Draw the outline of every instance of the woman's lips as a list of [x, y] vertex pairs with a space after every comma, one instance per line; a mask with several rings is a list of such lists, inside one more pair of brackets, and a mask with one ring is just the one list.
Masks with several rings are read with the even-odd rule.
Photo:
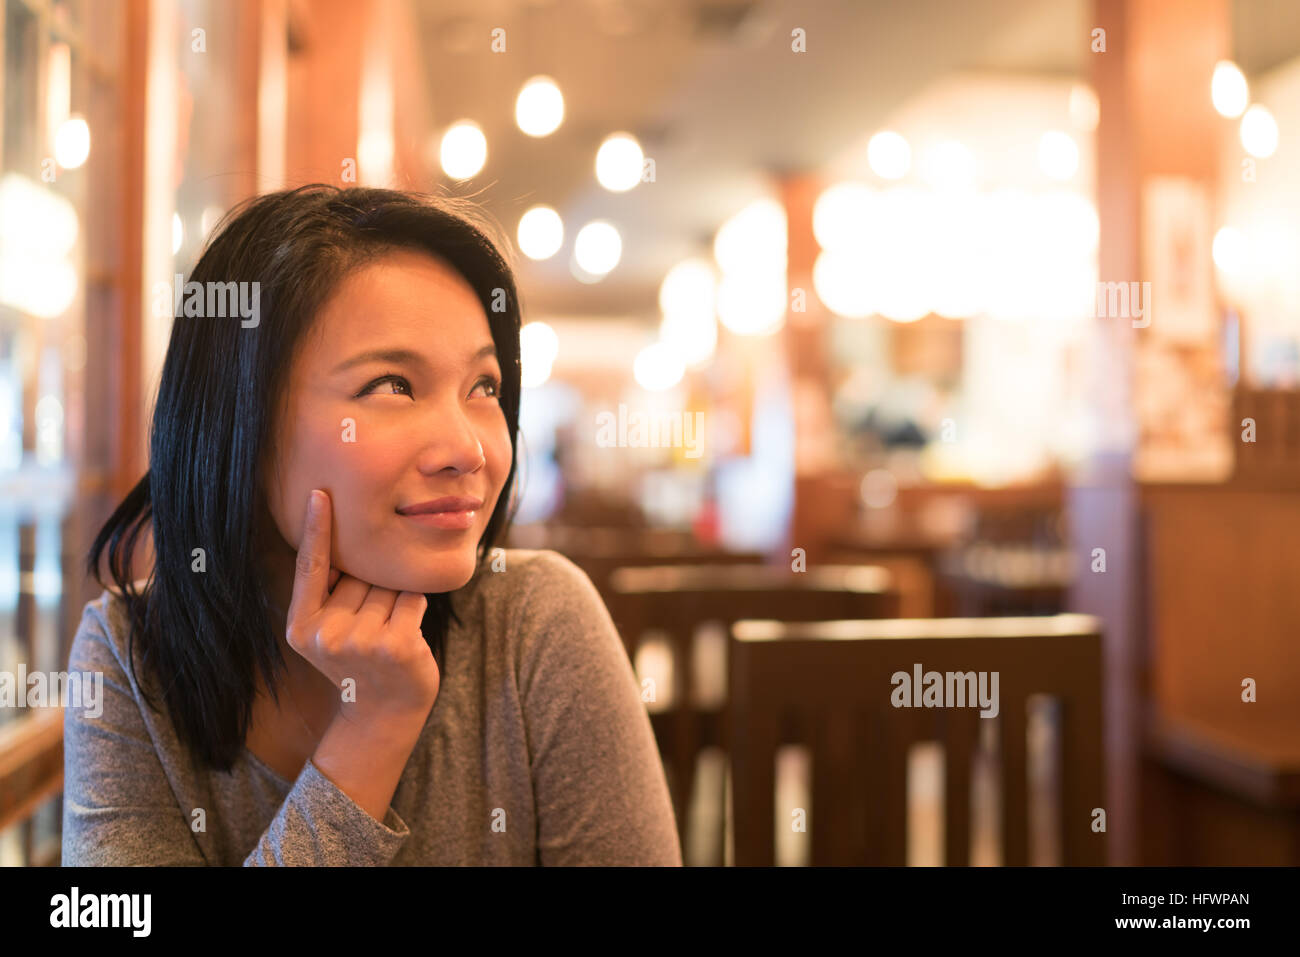
[[477, 510], [473, 509], [463, 510], [415, 513], [410, 514], [398, 513], [407, 519], [429, 527], [452, 530], [463, 530], [471, 528], [477, 515]]
[[428, 500], [399, 508], [397, 513], [430, 528], [452, 530], [466, 530], [473, 526], [478, 511], [484, 504], [481, 499], [462, 496], [446, 496], [436, 499]]
[[450, 495], [411, 504], [397, 508], [398, 513], [409, 514], [460, 510], [476, 510], [482, 507], [483, 503], [482, 499], [456, 495]]

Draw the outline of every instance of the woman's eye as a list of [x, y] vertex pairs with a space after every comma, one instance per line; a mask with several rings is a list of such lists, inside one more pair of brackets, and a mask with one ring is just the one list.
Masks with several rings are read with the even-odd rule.
[[480, 379], [475, 388], [486, 386], [492, 390], [489, 397], [500, 397], [501, 384], [499, 380], [489, 376], [485, 376]]
[[395, 386], [399, 385], [405, 388], [405, 392], [394, 391], [386, 394], [412, 395], [410, 383], [404, 377], [397, 375], [387, 375], [373, 381], [363, 389], [359, 396], [371, 394], [371, 390], [382, 383], [391, 383]]

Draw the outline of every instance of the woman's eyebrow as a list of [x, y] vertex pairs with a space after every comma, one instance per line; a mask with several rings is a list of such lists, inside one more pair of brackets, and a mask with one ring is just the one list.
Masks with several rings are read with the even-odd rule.
[[[424, 356], [410, 349], [392, 348], [394, 349], [376, 349], [360, 353], [342, 362], [332, 370], [331, 375], [367, 362], [403, 363], [424, 368], [428, 368], [428, 363]], [[490, 343], [479, 349], [470, 359], [471, 364], [486, 356], [497, 357], [495, 346]]]

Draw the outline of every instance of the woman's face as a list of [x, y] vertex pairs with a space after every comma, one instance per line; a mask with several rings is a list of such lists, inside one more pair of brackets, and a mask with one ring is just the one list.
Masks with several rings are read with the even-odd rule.
[[[444, 261], [415, 250], [393, 252], [349, 274], [321, 310], [301, 344], [290, 373], [287, 396], [272, 449], [266, 492], [271, 514], [284, 540], [298, 548], [311, 489], [325, 489], [332, 501], [331, 562], [342, 572], [381, 588], [436, 594], [463, 587], [474, 573], [477, 547], [511, 468], [513, 449], [499, 398], [501, 374], [485, 312], [471, 286]], [[401, 510], [451, 495], [482, 501], [460, 528], [453, 518], [410, 517]]]

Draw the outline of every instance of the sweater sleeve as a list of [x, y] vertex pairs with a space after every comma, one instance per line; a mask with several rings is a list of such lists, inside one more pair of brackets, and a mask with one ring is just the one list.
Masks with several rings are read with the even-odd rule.
[[[64, 759], [65, 777], [62, 830], [62, 862], [64, 866], [143, 865], [157, 866], [204, 865], [207, 861], [190, 826], [190, 811], [181, 807], [167, 772], [181, 766], [180, 754], [159, 754], [141, 711], [148, 706], [138, 697], [118, 650], [108, 638], [106, 624], [90, 603], [85, 610], [71, 649], [69, 671], [103, 675], [103, 691], [94, 707], [67, 707], [64, 716]], [[383, 823], [375, 820], [308, 761], [244, 865], [386, 865], [410, 835], [408, 827], [390, 807]]]
[[682, 865], [681, 849], [661, 758], [625, 647], [599, 594], [586, 574], [566, 557], [545, 550], [534, 559], [530, 583], [516, 620], [520, 644], [520, 688], [525, 714], [538, 821], [537, 852], [541, 865]]
[[380, 866], [389, 864], [410, 835], [409, 827], [390, 806], [382, 823], [376, 820], [325, 776], [309, 759], [276, 816], [244, 862], [244, 866], [293, 865], [320, 866]]

